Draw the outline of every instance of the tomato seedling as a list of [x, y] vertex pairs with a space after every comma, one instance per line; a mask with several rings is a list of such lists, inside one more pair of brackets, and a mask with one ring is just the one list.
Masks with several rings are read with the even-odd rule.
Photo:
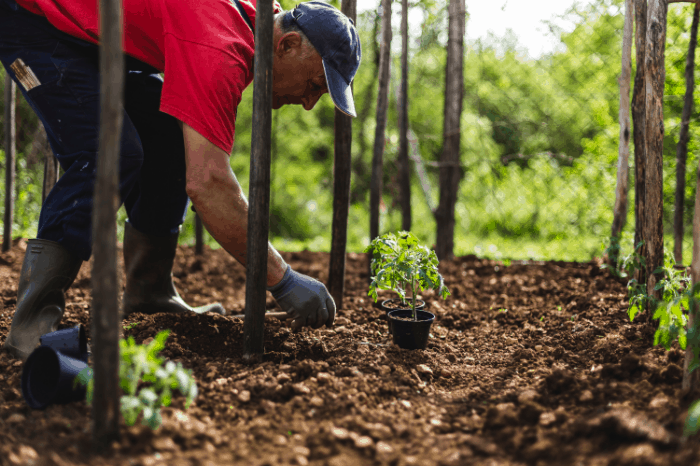
[[377, 290], [382, 289], [395, 291], [399, 296], [404, 305], [406, 301], [406, 289], [411, 288], [411, 307], [414, 320], [417, 320], [416, 307], [416, 296], [418, 292], [427, 289], [435, 289], [444, 300], [450, 294], [438, 269], [439, 262], [436, 253], [425, 246], [420, 245], [417, 238], [411, 233], [406, 231], [401, 231], [396, 234], [390, 233], [375, 238], [364, 252], [372, 254], [371, 266], [372, 280], [370, 284], [368, 294], [376, 302], [378, 298]]

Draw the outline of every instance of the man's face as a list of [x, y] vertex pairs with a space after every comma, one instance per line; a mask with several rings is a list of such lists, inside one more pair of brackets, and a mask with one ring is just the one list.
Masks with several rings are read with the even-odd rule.
[[303, 106], [305, 110], [311, 110], [322, 95], [327, 92], [326, 81], [321, 57], [310, 44], [302, 44], [300, 35], [294, 32], [281, 35], [275, 34], [273, 38], [275, 49], [273, 59], [273, 96], [272, 103], [273, 109], [277, 109], [284, 105], [298, 104]]

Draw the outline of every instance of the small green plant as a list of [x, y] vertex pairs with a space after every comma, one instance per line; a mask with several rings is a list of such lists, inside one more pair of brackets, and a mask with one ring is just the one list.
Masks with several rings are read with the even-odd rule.
[[611, 274], [617, 278], [626, 278], [632, 276], [638, 270], [643, 270], [645, 266], [645, 258], [641, 255], [640, 250], [644, 242], [640, 241], [635, 247], [634, 251], [628, 255], [624, 256], [620, 259], [621, 246], [618, 237], [611, 237], [609, 245], [604, 251], [603, 255], [609, 257], [616, 267], [612, 267], [608, 263], [601, 265], [601, 269], [605, 269], [609, 270]]
[[[120, 403], [120, 410], [128, 426], [134, 425], [141, 413], [142, 423], [154, 430], [162, 424], [161, 407], [171, 405], [173, 391], [177, 390], [186, 397], [186, 409], [197, 396], [198, 389], [190, 370], [184, 369], [181, 364], [170, 361], [166, 362], [157, 355], [165, 346], [169, 330], [165, 330], [158, 333], [151, 343], [139, 346], [132, 337], [120, 340], [120, 386], [123, 392]], [[85, 385], [87, 389], [86, 401], [90, 404], [92, 400], [94, 382], [91, 368], [86, 368], [76, 378], [75, 383]]]
[[392, 290], [398, 294], [405, 305], [406, 298], [406, 289], [411, 288], [411, 308], [413, 312], [413, 319], [417, 321], [417, 314], [415, 309], [417, 292], [427, 289], [434, 289], [444, 299], [451, 294], [438, 270], [439, 262], [436, 253], [425, 246], [419, 245], [418, 239], [411, 233], [406, 231], [401, 231], [396, 234], [390, 233], [375, 238], [364, 252], [372, 254], [371, 266], [372, 278], [368, 294], [376, 302], [378, 298], [377, 290], [382, 289]]
[[130, 329], [134, 328], [140, 324], [140, 322], [133, 322], [125, 325], [123, 325], [123, 329], [126, 331], [130, 330]]

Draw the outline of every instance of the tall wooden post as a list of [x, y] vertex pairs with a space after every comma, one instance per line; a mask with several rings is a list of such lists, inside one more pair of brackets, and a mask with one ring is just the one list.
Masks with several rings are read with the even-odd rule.
[[[618, 241], [622, 230], [626, 222], [628, 207], [629, 163], [630, 117], [630, 94], [632, 27], [634, 12], [634, 5], [633, 0], [625, 0], [625, 18], [623, 30], [621, 73], [619, 79], [620, 96], [619, 101], [619, 122], [620, 128], [616, 194], [611, 237]], [[618, 254], [614, 253], [609, 258], [611, 266], [617, 267]]]
[[[693, 247], [691, 267], [691, 277], [693, 290], [700, 281], [700, 165], [697, 172], [696, 191], [693, 222]], [[688, 370], [697, 349], [692, 338], [689, 338], [685, 356], [684, 369], [684, 376], [682, 386], [683, 390], [690, 392], [694, 395], [700, 390], [700, 370], [696, 369], [692, 374]], [[697, 302], [691, 300], [692, 304], [689, 315], [688, 328], [689, 332], [697, 326], [700, 319], [700, 310]]]
[[689, 137], [689, 122], [693, 106], [695, 53], [697, 42], [698, 25], [700, 18], [700, 4], [695, 3], [688, 52], [686, 59], [685, 77], [686, 85], [679, 138], [677, 146], [676, 159], [677, 163], [674, 223], [674, 255], [676, 264], [682, 264], [682, 245], [684, 233], [684, 209], [687, 148]]
[[116, 213], [119, 205], [118, 190], [118, 164], [123, 114], [124, 62], [122, 50], [122, 12], [120, 0], [99, 0], [101, 41], [100, 50], [100, 118], [99, 149], [93, 211], [93, 244], [94, 264], [92, 272], [93, 299], [92, 320], [92, 342], [94, 358], [93, 435], [93, 446], [96, 452], [104, 451], [119, 437], [119, 335], [120, 313], [118, 302], [119, 278], [117, 273], [116, 234]]
[[[338, 309], [342, 308], [343, 304], [345, 261], [347, 238], [347, 224], [349, 209], [351, 166], [352, 127], [352, 118], [335, 108], [335, 117], [334, 128], [335, 132], [334, 153], [334, 190], [332, 232], [332, 240], [330, 258], [328, 287]], [[354, 21], [356, 20], [356, 0], [342, 0], [341, 12]]]
[[[635, 234], [634, 243], [635, 247], [644, 241], [645, 196], [646, 170], [646, 140], [645, 129], [646, 107], [644, 90], [646, 63], [645, 64], [646, 48], [647, 0], [635, 0], [635, 38], [636, 60], [636, 72], [634, 80], [632, 111], [635, 170], [634, 180], [635, 186]], [[642, 269], [635, 272], [634, 278], [641, 284], [646, 282], [646, 270]], [[645, 257], [646, 245], [644, 243], [639, 253]]]
[[385, 145], [385, 134], [389, 95], [390, 49], [392, 33], [391, 24], [391, 0], [382, 0], [381, 4], [382, 12], [382, 35], [380, 52], [375, 134], [373, 152], [370, 198], [370, 241], [379, 235], [379, 224], [383, 171], [383, 156]]
[[463, 84], [463, 40], [465, 29], [465, 0], [450, 0], [448, 9], [449, 13], [449, 26], [444, 107], [443, 149], [439, 174], [440, 190], [440, 200], [435, 216], [437, 220], [437, 230], [436, 253], [440, 259], [448, 259], [453, 256], [454, 244], [455, 208], [461, 174], [460, 161], [460, 122], [462, 110]]
[[258, 1], [257, 6], [255, 33], [254, 90], [253, 103], [253, 119], [251, 145], [251, 158], [247, 244], [246, 301], [244, 327], [244, 359], [250, 363], [261, 362], [264, 351], [264, 320], [266, 296], [269, 225], [269, 217], [272, 103], [273, 6], [271, 1]]
[[5, 168], [5, 183], [4, 222], [2, 251], [5, 252], [11, 248], [12, 242], [12, 228], [14, 208], [15, 174], [16, 128], [16, 99], [15, 84], [8, 73], [6, 74], [5, 83], [5, 92], [4, 123], [5, 145], [5, 157], [6, 161]]
[[411, 204], [411, 194], [410, 171], [408, 153], [408, 42], [408, 0], [402, 0], [401, 32], [402, 40], [401, 67], [401, 80], [399, 98], [399, 111], [398, 115], [399, 127], [399, 142], [398, 163], [400, 202], [402, 214], [402, 230], [409, 231], [412, 225]]
[[649, 0], [648, 7], [646, 38], [645, 106], [646, 110], [646, 172], [644, 228], [644, 235], [646, 246], [647, 293], [659, 298], [659, 290], [653, 290], [659, 278], [653, 272], [663, 264], [663, 226], [662, 222], [663, 206], [662, 186], [663, 170], [662, 162], [664, 129], [663, 112], [663, 97], [665, 78], [665, 47], [667, 20], [667, 0]]
[[203, 234], [204, 236], [203, 228], [203, 224], [201, 219], [198, 214], [195, 214], [195, 255], [203, 255]]

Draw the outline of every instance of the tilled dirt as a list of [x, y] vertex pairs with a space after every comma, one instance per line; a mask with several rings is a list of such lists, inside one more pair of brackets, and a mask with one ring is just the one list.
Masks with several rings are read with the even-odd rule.
[[[445, 301], [425, 292], [428, 309], [437, 315], [427, 350], [405, 351], [392, 344], [383, 312], [367, 297], [367, 262], [364, 255], [349, 253], [346, 271], [346, 294], [334, 327], [293, 333], [278, 320], [267, 321], [264, 364], [248, 366], [242, 362], [242, 320], [214, 315], [133, 315], [125, 320], [126, 333], [141, 343], [163, 329], [172, 329], [164, 355], [194, 370], [201, 394], [187, 412], [180, 396], [164, 413], [164, 426], [154, 432], [143, 426], [122, 427], [122, 439], [101, 455], [90, 453], [90, 407], [81, 402], [33, 411], [23, 401], [20, 390], [21, 364], [0, 350], [0, 464], [74, 465], [189, 465], [396, 465], [650, 465], [697, 464], [700, 459], [698, 441], [681, 437], [688, 400], [681, 399], [682, 353], [653, 347], [653, 329], [642, 323], [629, 323], [625, 285], [602, 272], [597, 263], [501, 263], [470, 256], [439, 264], [452, 295]], [[245, 270], [222, 250], [206, 250], [203, 257], [195, 257], [192, 249], [181, 246], [174, 274], [177, 287], [191, 305], [220, 300], [232, 315], [243, 313]], [[16, 304], [16, 287], [25, 245], [21, 239], [10, 252], [0, 255], [0, 344], [4, 342]], [[67, 295], [67, 310], [61, 327], [90, 323], [90, 265], [86, 263]], [[294, 269], [326, 281], [330, 256], [321, 252], [283, 253]]]

